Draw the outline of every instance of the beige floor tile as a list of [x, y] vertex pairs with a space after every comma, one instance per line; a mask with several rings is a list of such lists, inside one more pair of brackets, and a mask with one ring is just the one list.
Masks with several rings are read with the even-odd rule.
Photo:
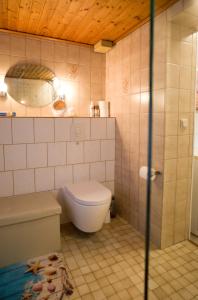
[[74, 277], [74, 281], [77, 287], [78, 286], [79, 286], [85, 283], [86, 282], [84, 277], [82, 276], [80, 276], [76, 277], [78, 276]]
[[110, 285], [107, 286], [103, 288], [103, 292], [106, 296], [107, 297], [112, 296], [115, 292], [114, 288]]
[[97, 281], [94, 281], [88, 284], [89, 288], [92, 292], [97, 290], [101, 288], [100, 287]]
[[120, 300], [119, 296], [116, 294], [114, 294], [110, 296], [106, 299], [111, 300]]
[[89, 293], [90, 291], [90, 290], [87, 284], [84, 284], [77, 287], [78, 289], [78, 293], [79, 291], [80, 296], [82, 296]]
[[[144, 283], [144, 238], [128, 224], [119, 218], [115, 218], [110, 224], [105, 224], [102, 230], [94, 234], [89, 234], [83, 233], [76, 229], [72, 224], [65, 224], [61, 230], [62, 234], [62, 249], [66, 265], [73, 280], [74, 286], [74, 294], [64, 299], [77, 300], [99, 300], [106, 299], [115, 300], [119, 299], [124, 300], [130, 299], [143, 300]], [[150, 281], [149, 300], [170, 300], [183, 300], [198, 299], [198, 247], [188, 241], [185, 241], [163, 250], [156, 249], [152, 244], [150, 256]]]
[[84, 275], [84, 278], [87, 284], [88, 283], [95, 281], [95, 277], [94, 277], [93, 273], [89, 273]]
[[95, 300], [101, 300], [106, 299], [106, 297], [102, 290], [98, 290], [93, 292], [93, 296]]
[[82, 300], [95, 300], [94, 296], [90, 293], [88, 294], [87, 294], [81, 297]]
[[131, 297], [127, 290], [125, 290], [118, 292], [118, 296], [120, 297], [120, 299], [124, 300], [122, 299], [126, 300], [130, 300], [131, 298]]

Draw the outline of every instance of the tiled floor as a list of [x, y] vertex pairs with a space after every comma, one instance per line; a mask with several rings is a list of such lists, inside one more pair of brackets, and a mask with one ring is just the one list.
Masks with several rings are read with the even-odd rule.
[[[94, 299], [98, 300], [107, 299], [115, 300], [120, 299], [124, 300], [131, 299], [143, 299], [144, 254], [144, 238], [129, 225], [120, 219], [114, 219], [110, 224], [106, 224], [100, 232], [93, 234], [86, 234], [79, 231], [71, 224], [67, 224], [62, 227], [62, 247], [66, 263], [72, 275], [75, 291], [73, 295], [68, 298], [73, 299], [83, 299], [87, 300]], [[175, 300], [184, 299], [198, 299], [198, 247], [187, 241], [181, 243], [163, 250], [158, 250], [154, 249], [151, 251], [150, 268], [150, 300], [159, 299], [171, 299]]]

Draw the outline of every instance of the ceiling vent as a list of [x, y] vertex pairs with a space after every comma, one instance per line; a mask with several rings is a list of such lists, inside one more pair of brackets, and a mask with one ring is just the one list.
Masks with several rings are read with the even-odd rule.
[[107, 53], [113, 46], [113, 42], [111, 41], [105, 40], [101, 40], [97, 42], [94, 46], [94, 51], [96, 52], [103, 53]]

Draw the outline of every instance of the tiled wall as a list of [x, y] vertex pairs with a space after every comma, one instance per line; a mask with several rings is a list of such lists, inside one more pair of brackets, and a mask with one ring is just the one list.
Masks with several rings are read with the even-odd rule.
[[[66, 42], [47, 40], [43, 38], [26, 36], [21, 36], [13, 34], [0, 33], [0, 78], [3, 78], [10, 67], [17, 63], [24, 62], [33, 62], [44, 65], [52, 70], [58, 78], [65, 80], [69, 92], [66, 96], [67, 104], [73, 106], [74, 106], [76, 116], [88, 116], [89, 111], [88, 109], [90, 101], [103, 100], [105, 99], [105, 55], [93, 52], [93, 47]], [[18, 116], [52, 116], [51, 105], [41, 108], [36, 108], [26, 107], [20, 104], [8, 96], [6, 99], [0, 98], [0, 111], [15, 111]]]
[[[115, 192], [117, 207], [119, 214], [130, 222], [134, 226], [143, 233], [145, 228], [146, 188], [146, 181], [139, 178], [139, 168], [144, 165], [147, 165], [147, 159], [148, 101], [149, 47], [149, 24], [146, 24], [122, 40], [107, 54], [106, 63], [106, 97], [111, 103], [111, 109], [112, 115], [116, 117], [116, 163]], [[165, 84], [165, 72], [166, 30], [166, 14], [162, 13], [156, 20], [155, 62], [154, 87], [154, 103], [153, 160], [153, 167], [158, 170], [163, 171], [164, 135], [164, 106]], [[152, 223], [152, 239], [160, 246], [162, 211], [162, 176], [159, 176], [153, 184]]]
[[57, 190], [63, 186], [68, 182], [76, 182], [83, 180], [95, 179], [103, 183], [111, 189], [114, 190], [114, 170], [115, 148], [115, 119], [113, 118], [25, 118], [0, 118], [0, 125], [0, 197], [50, 190]]
[[[190, 217], [191, 195], [192, 173], [193, 126], [195, 107], [195, 85], [196, 63], [196, 34], [192, 34], [193, 30], [184, 26], [186, 22], [182, 22], [182, 25], [168, 21], [167, 44], [167, 66], [166, 89], [165, 118], [165, 150], [164, 173], [163, 219], [162, 240], [162, 247], [166, 247], [188, 238], [189, 234]], [[182, 119], [187, 120], [187, 127], [183, 129], [181, 123]]]
[[[159, 247], [166, 247], [188, 238], [190, 216], [193, 128], [193, 113], [195, 109], [195, 78], [196, 38], [187, 27], [170, 22], [171, 8], [157, 17], [155, 23], [154, 74], [153, 123], [153, 167], [163, 173], [152, 183], [151, 222], [151, 231], [152, 239]], [[118, 212], [134, 226], [144, 234], [145, 224], [146, 192], [146, 182], [139, 178], [139, 168], [147, 163], [148, 107], [148, 80], [149, 24], [146, 24], [118, 43], [114, 49], [107, 54], [106, 69], [106, 97], [111, 101], [112, 115], [116, 117], [116, 141], [115, 190]], [[180, 128], [180, 119], [187, 119], [188, 125], [186, 129]], [[177, 11], [174, 6], [173, 10]]]

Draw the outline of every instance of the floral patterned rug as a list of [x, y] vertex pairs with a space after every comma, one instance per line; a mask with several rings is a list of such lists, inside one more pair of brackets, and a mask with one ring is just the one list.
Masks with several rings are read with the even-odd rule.
[[70, 280], [68, 272], [65, 266], [63, 261], [63, 257], [61, 253], [52, 253], [47, 255], [30, 259], [25, 262], [16, 264], [0, 269], [0, 300], [59, 300], [63, 299], [65, 295], [70, 296], [73, 292], [73, 286]]

